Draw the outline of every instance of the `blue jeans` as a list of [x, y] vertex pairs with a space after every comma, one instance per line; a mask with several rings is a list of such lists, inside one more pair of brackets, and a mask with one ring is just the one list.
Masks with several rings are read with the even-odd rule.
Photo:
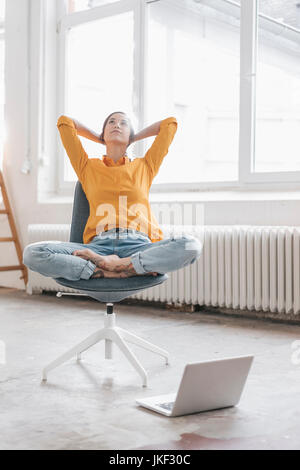
[[95, 236], [89, 244], [57, 241], [50, 241], [33, 243], [26, 246], [23, 253], [23, 262], [28, 268], [45, 276], [56, 278], [60, 277], [70, 280], [89, 279], [97, 266], [89, 260], [85, 260], [77, 256], [70, 256], [75, 250], [87, 248], [101, 255], [117, 255], [121, 258], [129, 257], [137, 274], [145, 274], [149, 272], [165, 273], [173, 271], [193, 263], [200, 257], [202, 249], [202, 243], [193, 236], [189, 235], [169, 238], [153, 243], [146, 234], [133, 230], [128, 233], [124, 230], [117, 232], [113, 229]]

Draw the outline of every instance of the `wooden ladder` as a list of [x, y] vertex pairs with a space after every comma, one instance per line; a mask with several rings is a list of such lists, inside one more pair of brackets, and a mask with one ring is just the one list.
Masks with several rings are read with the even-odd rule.
[[2, 173], [0, 169], [0, 191], [1, 189], [5, 210], [0, 210], [0, 214], [5, 214], [7, 215], [12, 235], [12, 237], [0, 237], [0, 242], [14, 242], [18, 258], [20, 264], [15, 266], [8, 266], [0, 267], [0, 272], [5, 271], [20, 270], [24, 273], [19, 279], [23, 279], [26, 287], [28, 280], [28, 272], [26, 266], [22, 263], [23, 259], [22, 252], [13, 216], [8, 197]]

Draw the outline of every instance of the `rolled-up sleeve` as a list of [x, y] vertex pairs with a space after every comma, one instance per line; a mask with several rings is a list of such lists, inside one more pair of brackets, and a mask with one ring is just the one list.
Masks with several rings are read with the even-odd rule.
[[164, 157], [168, 154], [169, 147], [172, 142], [174, 137], [177, 130], [177, 119], [174, 117], [169, 117], [161, 121], [160, 126], [160, 130], [154, 141], [149, 149], [145, 154], [144, 158], [150, 170], [152, 178], [153, 179], [157, 174]]
[[78, 178], [82, 182], [84, 179], [85, 170], [89, 159], [87, 154], [83, 147], [80, 139], [79, 139], [75, 125], [72, 119], [63, 115], [58, 118], [57, 125], [58, 130], [59, 130], [62, 142], [65, 149]]

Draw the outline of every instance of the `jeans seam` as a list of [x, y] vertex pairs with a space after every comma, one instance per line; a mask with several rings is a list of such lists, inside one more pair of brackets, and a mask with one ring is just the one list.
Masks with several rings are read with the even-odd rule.
[[[147, 272], [144, 268], [144, 267], [140, 259], [140, 256], [141, 252], [137, 252], [137, 253], [132, 254], [130, 258], [133, 265], [135, 269], [138, 274], [143, 274]], [[136, 266], [138, 268], [138, 272], [136, 268]], [[142, 269], [142, 272], [140, 272], [140, 269]]]
[[80, 276], [82, 279], [83, 272], [84, 274], [86, 270], [88, 275], [89, 273], [89, 277], [91, 277], [96, 267], [96, 265], [90, 261], [87, 261], [86, 265], [83, 268], [81, 272]]

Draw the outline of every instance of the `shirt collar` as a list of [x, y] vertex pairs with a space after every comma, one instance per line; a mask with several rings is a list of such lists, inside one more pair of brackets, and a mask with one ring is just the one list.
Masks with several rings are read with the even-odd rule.
[[122, 157], [115, 163], [114, 160], [106, 155], [103, 155], [102, 162], [107, 166], [119, 166], [124, 165], [130, 161], [129, 157], [126, 155]]

